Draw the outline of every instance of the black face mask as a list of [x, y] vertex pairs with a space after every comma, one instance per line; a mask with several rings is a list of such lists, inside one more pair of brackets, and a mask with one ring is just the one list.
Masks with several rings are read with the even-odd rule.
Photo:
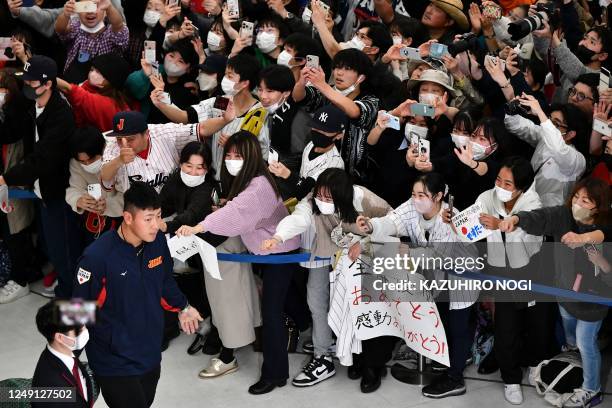
[[33, 87], [27, 84], [25, 84], [24, 83], [22, 92], [27, 99], [35, 101], [37, 98], [41, 96], [36, 93], [36, 90], [42, 86], [43, 85], [41, 85], [37, 87]]
[[603, 162], [604, 162], [607, 167], [608, 171], [612, 171], [612, 154], [604, 154], [602, 157]]
[[334, 142], [334, 138], [332, 137], [327, 136], [315, 130], [311, 130], [311, 132], [312, 142], [315, 147], [322, 148], [326, 148], [333, 144]]
[[579, 45], [576, 50], [575, 54], [578, 59], [584, 64], [588, 64], [588, 63], [592, 62], [592, 57], [596, 55], [597, 53], [589, 49], [583, 45]]

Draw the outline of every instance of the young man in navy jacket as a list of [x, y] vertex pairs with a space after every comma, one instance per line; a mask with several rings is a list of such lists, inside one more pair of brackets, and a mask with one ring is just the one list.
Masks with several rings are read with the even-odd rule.
[[134, 182], [124, 195], [123, 222], [117, 230], [105, 233], [86, 249], [78, 264], [73, 296], [97, 301], [99, 310], [95, 326], [91, 328], [91, 339], [86, 349], [89, 363], [95, 375], [105, 401], [111, 407], [142, 408], [152, 406], [160, 371], [162, 337], [164, 322], [163, 309], [178, 312], [182, 330], [189, 334], [195, 333], [201, 317], [197, 310], [190, 306], [172, 276], [173, 263], [164, 234], [158, 229], [161, 218], [160, 198], [154, 188], [142, 182]]

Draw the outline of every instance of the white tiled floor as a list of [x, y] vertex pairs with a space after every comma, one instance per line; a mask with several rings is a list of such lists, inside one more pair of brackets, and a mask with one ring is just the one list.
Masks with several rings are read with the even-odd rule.
[[[210, 357], [200, 354], [190, 357], [185, 351], [191, 341], [190, 337], [183, 335], [172, 342], [169, 349], [163, 353], [162, 371], [154, 407], [192, 407], [223, 408], [242, 407], [256, 408], [263, 407], [320, 408], [399, 407], [452, 408], [473, 407], [512, 407], [503, 399], [503, 388], [498, 373], [485, 377], [479, 376], [473, 366], [466, 369], [466, 376], [479, 379], [467, 380], [468, 393], [464, 396], [437, 400], [432, 400], [422, 396], [419, 388], [398, 382], [389, 375], [383, 381], [381, 388], [373, 394], [362, 394], [359, 389], [359, 382], [347, 379], [346, 368], [337, 366], [337, 373], [335, 377], [312, 388], [300, 389], [289, 385], [262, 396], [253, 396], [247, 393], [247, 387], [258, 380], [262, 354], [254, 353], [249, 346], [237, 352], [240, 368], [236, 373], [213, 380], [200, 380], [197, 376], [198, 371], [207, 365]], [[31, 377], [39, 355], [44, 345], [44, 340], [36, 330], [34, 318], [37, 309], [48, 300], [36, 294], [32, 294], [8, 305], [0, 305], [0, 379], [15, 377]], [[533, 388], [526, 386], [524, 390], [525, 402], [521, 407], [551, 407], [538, 396]], [[290, 354], [290, 373], [297, 373], [307, 356], [302, 354]], [[608, 395], [601, 407], [612, 407], [612, 395]], [[98, 398], [96, 407], [106, 407], [102, 398]], [[607, 391], [612, 390], [612, 378], [608, 377]], [[611, 353], [607, 353], [605, 360], [609, 363]]]

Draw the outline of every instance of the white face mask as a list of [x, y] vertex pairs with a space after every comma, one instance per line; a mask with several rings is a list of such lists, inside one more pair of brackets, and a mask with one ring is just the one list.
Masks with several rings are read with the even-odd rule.
[[170, 76], [175, 77], [179, 77], [185, 74], [187, 71], [186, 69], [181, 67], [177, 64], [167, 59], [165, 59], [164, 64], [164, 69], [167, 75]]
[[101, 158], [87, 165], [85, 165], [81, 163], [80, 164], [84, 171], [90, 174], [97, 174], [100, 172], [102, 165], [102, 160]]
[[211, 31], [209, 31], [207, 37], [207, 42], [208, 48], [212, 51], [217, 51], [221, 50], [221, 36]]
[[460, 148], [467, 145], [470, 141], [470, 139], [468, 136], [458, 135], [460, 134], [451, 133], [451, 137], [453, 142], [457, 148]]
[[435, 105], [436, 101], [438, 101], [440, 97], [438, 95], [430, 93], [422, 93], [420, 94], [419, 95], [419, 102], [423, 104], [430, 105]]
[[433, 208], [434, 207], [434, 203], [431, 199], [427, 198], [422, 198], [416, 199], [417, 198], [413, 199], [416, 211], [421, 214], [426, 214], [430, 212]]
[[265, 53], [269, 53], [276, 49], [277, 35], [263, 31], [258, 33], [256, 37], [256, 44], [259, 49]]
[[277, 58], [277, 64], [286, 66], [291, 68], [290, 63], [290, 62], [293, 57], [292, 55], [285, 50], [283, 50], [279, 55]]
[[396, 45], [401, 44], [403, 39], [402, 38], [401, 36], [395, 36], [391, 37], [393, 38], [393, 44]]
[[4, 105], [6, 100], [6, 96], [7, 94], [3, 92], [1, 93], [0, 94], [0, 107], [1, 109]]
[[356, 35], [349, 41], [344, 43], [344, 48], [346, 49], [351, 48], [356, 49], [362, 51], [365, 47], [366, 46], [364, 42]]
[[203, 72], [201, 72], [198, 76], [197, 80], [201, 91], [208, 91], [216, 88], [218, 84], [216, 77], [216, 76], [212, 75], [212, 76], [207, 74]]
[[484, 159], [487, 155], [486, 153], [487, 147], [485, 147], [475, 142], [471, 141], [470, 140], [471, 147], [472, 145], [473, 159], [476, 160], [480, 160]]
[[333, 202], [331, 203], [326, 202], [319, 199], [315, 197], [315, 202], [321, 214], [326, 215], [330, 215], [334, 214], [335, 210], [335, 206]]
[[[73, 338], [64, 334], [60, 334], [63, 340], [62, 341], [63, 345], [72, 351], [79, 350], [83, 349], [89, 340], [89, 334], [88, 330], [85, 326], [76, 338]], [[66, 338], [69, 341], [65, 341]]]
[[93, 70], [89, 72], [88, 76], [88, 80], [90, 84], [96, 87], [101, 88], [103, 87], [104, 77], [97, 71]]
[[334, 90], [335, 90], [344, 96], [347, 96], [355, 90], [358, 84], [359, 83], [354, 83], [354, 84], [343, 90], [341, 90], [334, 86]]
[[161, 16], [161, 13], [154, 10], [146, 10], [143, 17], [143, 22], [149, 27], [153, 28], [158, 22]]
[[204, 175], [198, 176], [190, 175], [182, 171], [180, 171], [180, 175], [181, 179], [186, 186], [191, 187], [196, 187], [202, 184], [205, 180], [206, 173], [202, 174]]
[[235, 89], [236, 84], [237, 83], [233, 81], [224, 76], [222, 80], [221, 85], [223, 92], [227, 95], [232, 96], [236, 95], [239, 91]]
[[97, 25], [92, 28], [86, 26], [82, 23], [81, 22], [80, 29], [88, 33], [93, 34], [98, 32], [104, 28], [105, 26], [104, 21], [100, 21]]
[[230, 174], [230, 175], [235, 176], [239, 173], [242, 168], [244, 160], [240, 159], [238, 160], [225, 160], [225, 164], [227, 169]]
[[282, 97], [275, 103], [267, 107], [266, 108], [266, 109], [270, 115], [273, 115], [285, 102], [286, 98], [284, 96], [280, 96]]
[[409, 123], [407, 123], [405, 127], [405, 135], [409, 142], [411, 139], [411, 135], [415, 134], [422, 138], [426, 139], [427, 138], [428, 128], [426, 127], [419, 126]]
[[497, 186], [495, 186], [495, 192], [497, 197], [501, 202], [505, 203], [511, 200], [512, 198], [513, 192], [509, 191]]

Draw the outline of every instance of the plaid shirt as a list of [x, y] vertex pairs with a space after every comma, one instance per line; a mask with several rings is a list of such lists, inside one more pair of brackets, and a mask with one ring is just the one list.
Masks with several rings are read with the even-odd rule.
[[81, 21], [77, 18], [70, 20], [68, 31], [63, 34], [59, 34], [60, 39], [69, 49], [65, 66], [64, 73], [78, 56], [80, 52], [85, 52], [89, 54], [89, 61], [98, 55], [106, 54], [118, 49], [122, 52], [126, 49], [129, 37], [129, 30], [125, 24], [119, 32], [113, 32], [111, 25], [107, 24], [102, 32], [95, 34], [90, 34], [80, 29]]

